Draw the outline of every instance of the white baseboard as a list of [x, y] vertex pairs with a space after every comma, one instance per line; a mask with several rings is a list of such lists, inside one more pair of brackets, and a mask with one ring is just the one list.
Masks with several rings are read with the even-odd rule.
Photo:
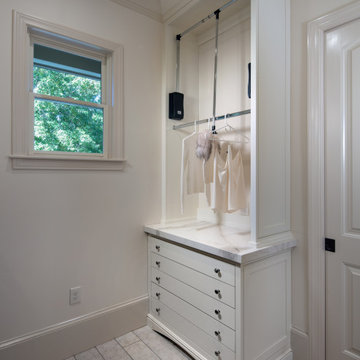
[[63, 360], [75, 354], [86, 350], [94, 346], [105, 342], [109, 340], [146, 325], [146, 318], [148, 311], [148, 296], [144, 296], [119, 304], [55, 325], [12, 339], [0, 343], [0, 360]]
[[293, 360], [310, 360], [309, 349], [309, 336], [304, 332], [295, 328], [291, 328], [291, 346], [293, 353]]

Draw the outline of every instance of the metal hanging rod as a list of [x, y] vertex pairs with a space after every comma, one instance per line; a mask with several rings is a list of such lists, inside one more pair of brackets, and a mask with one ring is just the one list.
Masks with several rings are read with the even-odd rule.
[[178, 37], [182, 37], [190, 32], [213, 17], [214, 16], [216, 16], [216, 12], [220, 12], [237, 1], [238, 0], [231, 0], [215, 11], [193, 25], [181, 33], [176, 36]]
[[220, 12], [227, 8], [229, 6], [236, 2], [238, 0], [231, 0], [218, 9], [184, 31], [183, 32], [176, 35], [176, 92], [179, 92], [180, 84], [180, 42], [182, 37], [190, 32], [216, 15], [218, 19], [218, 17]]
[[[250, 109], [247, 110], [245, 110], [228, 114], [227, 113], [226, 118], [231, 118], [240, 116], [252, 113]], [[194, 122], [187, 122], [189, 123], [185, 123], [178, 125], [173, 125], [173, 130], [177, 130], [178, 129], [187, 127], [192, 126], [194, 126]], [[202, 120], [197, 120], [196, 122], [197, 126], [199, 124], [206, 123], [212, 119], [204, 119]], [[215, 117], [215, 121], [221, 120], [225, 119], [225, 115], [223, 115]]]

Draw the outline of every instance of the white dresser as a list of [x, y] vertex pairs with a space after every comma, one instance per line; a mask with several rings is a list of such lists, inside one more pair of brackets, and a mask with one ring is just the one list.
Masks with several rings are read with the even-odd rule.
[[148, 226], [144, 228], [148, 235], [149, 307], [148, 323], [155, 330], [170, 338], [187, 351], [196, 359], [233, 360], [252, 360], [293, 359], [290, 347], [290, 314], [291, 248], [296, 245], [294, 240], [285, 238], [277, 242], [259, 247], [250, 244], [248, 237], [240, 234], [234, 229], [197, 222], [189, 225], [157, 226]]

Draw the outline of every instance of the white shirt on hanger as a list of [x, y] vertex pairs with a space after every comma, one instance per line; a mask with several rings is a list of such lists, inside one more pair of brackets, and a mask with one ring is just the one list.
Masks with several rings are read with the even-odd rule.
[[[183, 139], [182, 146], [181, 174], [181, 189], [180, 193], [181, 209], [181, 213], [183, 213], [184, 201], [184, 196], [185, 180], [186, 182], [186, 190], [187, 194], [192, 194], [204, 192], [203, 167], [203, 159], [199, 159], [196, 155], [196, 145], [198, 134], [196, 132]], [[186, 180], [184, 179], [186, 174]]]
[[231, 213], [241, 209], [247, 209], [247, 200], [244, 173], [241, 152], [240, 148], [233, 157], [233, 150], [230, 144], [218, 142], [215, 139], [212, 153], [208, 161], [204, 163], [203, 170], [204, 181], [206, 185], [206, 195], [208, 203], [211, 209], [218, 212]]

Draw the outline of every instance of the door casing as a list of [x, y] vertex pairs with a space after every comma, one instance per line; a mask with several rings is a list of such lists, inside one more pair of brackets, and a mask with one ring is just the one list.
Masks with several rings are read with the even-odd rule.
[[308, 280], [309, 286], [309, 351], [311, 360], [325, 360], [326, 351], [325, 344], [325, 260], [324, 239], [325, 235], [324, 188], [324, 169], [325, 165], [324, 138], [325, 121], [324, 112], [324, 65], [325, 33], [343, 24], [360, 18], [360, 0], [308, 23], [308, 48], [307, 67], [308, 71], [307, 78], [308, 82], [307, 95], [308, 106], [307, 111], [308, 149], [308, 244], [309, 276]]

